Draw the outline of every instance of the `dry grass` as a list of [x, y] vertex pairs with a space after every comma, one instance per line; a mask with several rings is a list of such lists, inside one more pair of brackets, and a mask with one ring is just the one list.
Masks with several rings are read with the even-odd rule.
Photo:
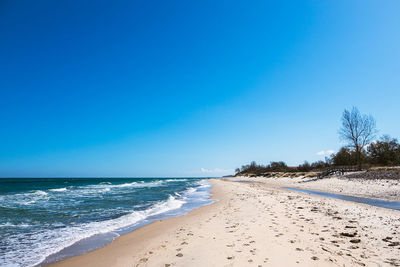
[[384, 167], [372, 167], [367, 171], [400, 171], [400, 166], [386, 166]]
[[317, 177], [320, 172], [266, 172], [258, 175], [249, 173], [246, 177], [267, 177], [282, 178], [286, 177], [287, 178], [298, 178], [296, 177], [308, 178]]

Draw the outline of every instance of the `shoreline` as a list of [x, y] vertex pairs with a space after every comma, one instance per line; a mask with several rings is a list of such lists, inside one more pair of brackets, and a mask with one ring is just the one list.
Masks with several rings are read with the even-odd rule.
[[[196, 183], [192, 184], [185, 190], [174, 194], [170, 194], [168, 199], [158, 201], [146, 209], [132, 212], [132, 214], [141, 213], [146, 216], [138, 221], [128, 221], [129, 224], [120, 228], [105, 232], [103, 228], [98, 228], [99, 232], [88, 237], [80, 239], [73, 243], [65, 246], [60, 250], [47, 256], [41, 261], [31, 266], [35, 267], [40, 266], [45, 266], [62, 261], [69, 258], [86, 254], [106, 246], [112, 243], [118, 238], [155, 222], [177, 217], [183, 216], [198, 208], [211, 204], [216, 201], [211, 199], [211, 192], [212, 184], [208, 182], [208, 179], [197, 179]], [[173, 181], [181, 182], [180, 179], [174, 179]], [[166, 179], [166, 182], [171, 182], [171, 179]], [[183, 181], [188, 181], [186, 177]], [[132, 218], [136, 219], [137, 217]]]
[[[164, 219], [156, 220], [115, 238], [111, 243], [83, 254], [67, 258], [41, 266], [51, 267], [74, 266], [89, 266], [93, 265], [97, 266], [126, 266], [124, 258], [122, 265], [120, 265], [120, 260], [113, 260], [114, 250], [123, 251], [122, 254], [127, 254], [128, 252], [124, 250], [128, 245], [130, 249], [139, 251], [142, 250], [142, 243], [148, 243], [142, 239], [151, 240], [156, 238], [164, 232], [168, 228], [173, 228], [174, 221], [180, 221], [181, 218], [193, 216], [200, 212], [200, 210], [217, 204], [221, 199], [216, 199], [216, 196], [223, 197], [214, 191], [214, 184], [211, 182], [212, 186], [210, 192], [210, 197], [211, 203], [201, 206], [189, 211], [188, 213], [181, 215]], [[135, 244], [136, 240], [142, 240], [139, 244]], [[100, 255], [101, 261], [97, 260]], [[106, 256], [102, 256], [105, 251]], [[218, 179], [220, 178], [214, 178], [211, 180]], [[144, 261], [138, 260], [142, 262]]]
[[52, 267], [75, 266], [246, 266], [325, 266], [352, 265], [369, 266], [390, 265], [395, 266], [400, 264], [397, 256], [400, 249], [400, 227], [399, 212], [337, 199], [329, 199], [281, 189], [279, 185], [261, 181], [254, 183], [242, 183], [234, 182], [244, 178], [225, 178], [209, 180], [213, 185], [210, 198], [220, 200], [196, 209], [183, 216], [156, 221], [117, 238], [110, 244], [85, 254], [47, 265]]

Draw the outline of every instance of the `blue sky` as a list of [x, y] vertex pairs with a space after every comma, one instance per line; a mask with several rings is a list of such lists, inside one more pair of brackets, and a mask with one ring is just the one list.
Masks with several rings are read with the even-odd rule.
[[342, 110], [354, 106], [376, 118], [380, 133], [400, 138], [400, 15], [400, 1], [212, 1], [60, 1], [0, 1], [0, 12], [0, 177], [117, 176], [151, 177], [158, 176], [218, 176], [228, 174], [235, 168], [254, 160], [264, 164], [274, 160], [283, 160], [292, 165], [325, 158], [317, 152], [340, 149], [338, 134]]

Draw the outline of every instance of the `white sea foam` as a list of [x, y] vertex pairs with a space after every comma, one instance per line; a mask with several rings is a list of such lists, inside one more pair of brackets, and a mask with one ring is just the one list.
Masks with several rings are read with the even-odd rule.
[[160, 181], [148, 182], [143, 182], [143, 181], [139, 183], [137, 183], [134, 185], [131, 186], [139, 188], [142, 187], [155, 187], [162, 186], [164, 183], [164, 181], [158, 180]]
[[40, 195], [40, 196], [44, 196], [49, 195], [47, 193], [41, 190], [37, 190], [33, 192], [33, 194]]
[[[163, 181], [157, 180], [159, 181], [147, 182], [142, 181], [140, 182], [134, 182], [121, 184], [117, 184], [101, 183], [96, 185], [92, 185], [81, 187], [84, 191], [84, 193], [91, 193], [106, 192], [113, 188], [137, 188], [152, 187], [156, 187], [161, 186], [165, 183]], [[104, 189], [109, 189], [107, 190]]]
[[[33, 253], [24, 254], [24, 260], [28, 260], [30, 265], [35, 265], [43, 261], [47, 256], [55, 253], [66, 247], [71, 245], [82, 239], [87, 238], [96, 234], [99, 234], [111, 232], [127, 226], [133, 225], [149, 217], [180, 208], [184, 203], [184, 201], [178, 200], [171, 196], [165, 201], [158, 202], [146, 210], [140, 211], [136, 211], [116, 219], [99, 222], [94, 222], [88, 223], [74, 227], [68, 227], [61, 230], [54, 230], [47, 232], [37, 234], [37, 239], [43, 241], [38, 244], [38, 248], [33, 248]], [[8, 258], [7, 262], [14, 261], [11, 259], [17, 259], [22, 256], [21, 251], [15, 253], [11, 252], [6, 257]]]
[[49, 189], [49, 191], [56, 192], [62, 192], [67, 191], [67, 188], [57, 188], [55, 189]]
[[134, 182], [131, 183], [129, 183], [114, 185], [109, 185], [110, 188], [117, 188], [130, 187], [134, 187], [140, 183]]
[[19, 224], [15, 224], [8, 222], [7, 222], [3, 224], [0, 224], [0, 228], [17, 228], [15, 227], [24, 228], [29, 227], [32, 225], [26, 224], [22, 224], [24, 223]]
[[9, 223], [11, 222], [5, 222], [7, 223], [0, 224], [0, 228], [6, 228], [17, 227], [17, 225], [15, 224]]
[[[173, 211], [179, 214], [189, 211], [192, 208], [183, 208], [186, 203], [199, 203], [208, 199], [207, 187], [210, 187], [208, 181], [200, 182], [194, 184], [195, 188], [190, 188], [182, 192], [176, 193], [175, 196], [170, 195], [167, 200], [156, 202], [145, 210], [135, 210], [130, 213], [117, 218], [104, 221], [97, 221], [76, 225], [48, 230], [42, 230], [28, 236], [24, 234], [6, 237], [4, 242], [15, 245], [15, 248], [7, 253], [3, 259], [0, 258], [0, 266], [33, 266], [38, 264], [44, 260], [47, 256], [58, 252], [64, 248], [72, 245], [80, 240], [99, 234], [114, 232], [120, 229], [133, 226], [152, 216], [159, 216], [162, 214]], [[92, 186], [87, 186], [84, 190], [81, 188], [75, 188], [75, 190], [68, 190], [69, 193], [75, 191], [80, 194], [85, 190], [94, 192], [101, 190], [107, 192], [114, 188], [118, 188], [148, 186], [161, 186], [165, 181], [155, 181], [151, 182], [138, 182], [115, 185], [104, 184]], [[30, 193], [30, 196], [36, 196], [41, 198], [48, 197], [46, 192], [38, 190]], [[35, 246], [20, 243], [19, 240], [26, 240], [28, 237], [32, 240]], [[57, 193], [63, 191], [53, 191]], [[13, 227], [9, 224], [8, 227]]]
[[192, 187], [192, 188], [187, 189], [185, 192], [187, 194], [193, 193], [197, 191], [197, 189]]
[[30, 205], [34, 204], [39, 201], [46, 201], [50, 199], [49, 195], [45, 192], [41, 190], [36, 190], [28, 192], [24, 193], [20, 193], [7, 195], [1, 195], [0, 198], [0, 203], [2, 203], [2, 206], [8, 208], [17, 206], [22, 205]]
[[189, 180], [187, 179], [168, 179], [164, 181], [168, 182], [184, 182]]
[[212, 185], [206, 180], [201, 180], [196, 183], [196, 184], [200, 186], [200, 188], [210, 188]]
[[[158, 215], [162, 213], [180, 208], [185, 202], [171, 196], [165, 201], [161, 201], [156, 203], [146, 210], [138, 211], [134, 211], [131, 213], [112, 220], [97, 222], [92, 222], [73, 227], [69, 227], [47, 231], [38, 232], [35, 236], [38, 242], [36, 243], [37, 247], [18, 247], [13, 251], [8, 252], [5, 259], [5, 263], [0, 261], [1, 265], [10, 266], [17, 265], [24, 261], [24, 265], [30, 266], [38, 264], [44, 260], [47, 256], [57, 252], [66, 247], [71, 245], [80, 240], [98, 234], [110, 232], [135, 224], [151, 216]], [[19, 239], [24, 239], [24, 236], [17, 236], [13, 238], [9, 237], [7, 241], [14, 244], [18, 244]], [[16, 226], [9, 224], [3, 225], [3, 227], [16, 227]]]
[[110, 190], [110, 188], [105, 188], [98, 191], [100, 193], [109, 192]]

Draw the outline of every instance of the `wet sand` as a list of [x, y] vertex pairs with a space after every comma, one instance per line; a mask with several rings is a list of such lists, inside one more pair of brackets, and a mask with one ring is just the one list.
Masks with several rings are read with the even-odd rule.
[[230, 178], [221, 180], [212, 180], [213, 186], [212, 192], [213, 198], [219, 201], [192, 211], [187, 215], [155, 222], [118, 238], [111, 244], [86, 254], [61, 261], [49, 266], [296, 266], [400, 266], [400, 212], [337, 199], [332, 199], [281, 189], [282, 184], [265, 179], [255, 179], [256, 183], [246, 183], [234, 182], [244, 178]]

